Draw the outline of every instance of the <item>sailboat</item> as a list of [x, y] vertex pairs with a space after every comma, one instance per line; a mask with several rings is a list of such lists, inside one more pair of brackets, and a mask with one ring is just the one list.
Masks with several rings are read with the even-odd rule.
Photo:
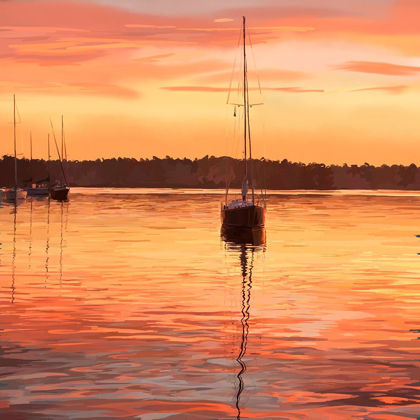
[[[242, 184], [241, 198], [229, 201], [227, 200], [228, 190], [226, 192], [226, 200], [221, 207], [221, 221], [223, 227], [244, 228], [260, 228], [265, 226], [266, 203], [263, 198], [263, 206], [261, 206], [255, 196], [254, 178], [251, 141], [250, 126], [250, 107], [254, 106], [249, 101], [247, 66], [246, 43], [246, 19], [244, 15], [242, 32], [243, 40], [243, 104], [236, 104], [244, 109], [244, 176]], [[251, 184], [251, 199], [248, 199], [248, 173], [249, 173]], [[247, 159], [247, 148], [249, 151], [249, 159]]]
[[51, 119], [50, 120], [54, 138], [55, 143], [59, 159], [62, 173], [64, 181], [64, 183], [57, 181], [55, 183], [50, 189], [50, 198], [61, 201], [67, 199], [70, 188], [68, 186], [67, 178], [65, 173], [63, 164], [64, 154], [64, 127], [63, 116], [62, 118], [62, 151], [61, 156], [58, 146], [55, 135], [54, 130]]
[[14, 187], [7, 190], [6, 191], [6, 199], [11, 201], [15, 201], [18, 199], [24, 199], [26, 196], [26, 191], [18, 187], [17, 164], [17, 157], [16, 134], [16, 102], [15, 95], [13, 96], [14, 102], [14, 160], [15, 174], [15, 178]]
[[[37, 197], [44, 197], [49, 195], [49, 189], [48, 184], [50, 180], [50, 152], [49, 133], [48, 136], [48, 161], [49, 167], [48, 178], [34, 182], [31, 187], [27, 189], [27, 195]], [[30, 137], [31, 160], [31, 176], [30, 180], [33, 181], [32, 160], [32, 133]]]

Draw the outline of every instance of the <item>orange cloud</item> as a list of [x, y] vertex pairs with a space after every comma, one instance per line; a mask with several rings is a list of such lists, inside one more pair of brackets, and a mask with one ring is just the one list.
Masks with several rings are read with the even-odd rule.
[[396, 94], [400, 94], [407, 90], [409, 86], [402, 85], [400, 86], [394, 86], [374, 87], [364, 88], [352, 90], [351, 92], [359, 92], [374, 91], [387, 93]]
[[220, 23], [230, 22], [234, 20], [233, 19], [227, 18], [220, 18], [213, 20], [213, 22]]
[[367, 73], [384, 75], [397, 76], [408, 76], [416, 74], [420, 72], [420, 67], [399, 65], [388, 63], [373, 62], [361, 61], [351, 61], [334, 67], [337, 69], [344, 70], [355, 72]]
[[104, 96], [131, 99], [137, 99], [141, 94], [136, 90], [120, 86], [107, 84], [82, 82], [77, 83], [73, 82], [64, 83], [50, 82], [37, 83], [35, 84], [0, 81], [1, 93], [9, 95], [15, 91], [59, 95], [75, 95]]
[[170, 87], [163, 87], [159, 88], [167, 91], [190, 92], [229, 92], [229, 88], [219, 87], [197, 86], [174, 86]]
[[[196, 92], [229, 92], [229, 87], [219, 87], [197, 86], [174, 86], [172, 87], [161, 87], [160, 89], [171, 91]], [[325, 90], [317, 89], [307, 89], [299, 87], [280, 87], [276, 88], [272, 87], [263, 87], [262, 90], [273, 91], [281, 91], [289, 93], [323, 93]], [[249, 88], [250, 91], [258, 91], [260, 88]]]
[[174, 55], [174, 53], [171, 53], [167, 54], [163, 54], [145, 57], [134, 59], [134, 61], [149, 63], [156, 63], [161, 61], [162, 59], [167, 58]]
[[298, 87], [280, 87], [278, 88], [263, 88], [263, 90], [277, 91], [281, 91], [291, 93], [322, 93], [326, 92], [322, 89], [309, 89]]
[[[258, 75], [260, 80], [264, 81], [295, 82], [299, 80], [305, 79], [310, 77], [310, 74], [304, 72], [287, 70], [277, 69], [262, 69], [258, 71]], [[224, 83], [228, 84], [230, 80], [232, 75], [232, 71], [228, 71], [224, 72], [220, 72], [213, 74], [200, 75], [197, 79], [197, 81], [208, 83]], [[256, 74], [251, 74], [255, 78]]]

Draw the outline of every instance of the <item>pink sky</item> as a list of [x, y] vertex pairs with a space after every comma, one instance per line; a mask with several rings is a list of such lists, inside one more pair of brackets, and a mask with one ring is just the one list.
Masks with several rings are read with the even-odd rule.
[[69, 157], [75, 159], [94, 159], [98, 157], [149, 157], [153, 156], [200, 157], [204, 155], [224, 155], [231, 147], [233, 108], [225, 105], [242, 17], [246, 15], [254, 46], [253, 50], [263, 88], [264, 106], [252, 112], [256, 155], [262, 155], [265, 148], [268, 158], [327, 163], [412, 163], [420, 152], [420, 135], [417, 131], [420, 66], [420, 3], [414, 0], [355, 0], [351, 1], [311, 0], [283, 1], [265, 0], [217, 0], [210, 2], [159, 0], [151, 2], [101, 0], [97, 1], [0, 1], [0, 155], [13, 153], [12, 98], [16, 94], [22, 123], [18, 126], [19, 153], [28, 153], [29, 131], [33, 132], [35, 157], [45, 157], [50, 115], [58, 128], [60, 115], [64, 114]]

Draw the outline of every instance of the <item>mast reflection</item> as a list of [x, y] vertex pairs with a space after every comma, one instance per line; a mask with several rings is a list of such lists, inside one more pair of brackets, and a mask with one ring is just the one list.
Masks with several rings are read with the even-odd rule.
[[241, 289], [241, 326], [242, 328], [240, 348], [236, 360], [239, 365], [239, 370], [236, 376], [237, 380], [237, 388], [235, 405], [237, 412], [237, 420], [241, 420], [241, 396], [244, 390], [244, 383], [243, 376], [247, 369], [246, 363], [243, 359], [246, 354], [248, 341], [251, 300], [252, 280], [254, 264], [254, 256], [256, 252], [265, 252], [266, 246], [266, 234], [264, 228], [244, 229], [233, 229], [224, 227], [221, 231], [221, 238], [225, 244], [225, 249], [231, 253], [238, 253], [240, 262], [242, 282]]
[[16, 260], [16, 242], [17, 220], [17, 200], [15, 200], [13, 206], [14, 221], [13, 234], [13, 240], [12, 261], [12, 274], [11, 295], [11, 301], [12, 305], [14, 302], [15, 296], [15, 282]]
[[50, 228], [50, 198], [48, 198], [47, 205], [47, 226], [46, 243], [46, 247], [45, 251], [46, 255], [45, 266], [45, 281], [47, 284], [49, 277], [49, 250], [50, 246], [49, 244], [50, 236], [49, 238]]
[[33, 201], [31, 197], [30, 202], [30, 221], [29, 240], [29, 247], [28, 258], [29, 270], [31, 267], [32, 247], [32, 243], [33, 241], [32, 236], [32, 232], [33, 214]]
[[242, 359], [246, 353], [248, 340], [249, 328], [248, 322], [250, 317], [250, 303], [252, 284], [252, 273], [254, 258], [254, 248], [249, 250], [251, 254], [249, 272], [248, 274], [248, 258], [246, 245], [240, 245], [240, 256], [242, 275], [242, 306], [241, 310], [242, 314], [241, 322], [242, 328], [242, 336], [239, 354], [236, 359], [240, 366], [240, 370], [237, 375], [238, 383], [238, 388], [236, 396], [237, 419], [241, 419], [240, 401], [241, 395], [244, 389], [244, 382], [242, 376], [246, 371], [246, 364]]
[[61, 227], [60, 242], [60, 247], [59, 266], [59, 278], [60, 284], [61, 286], [63, 271], [63, 229], [64, 225], [63, 221], [64, 207], [64, 201], [61, 201], [60, 206], [61, 204], [61, 214], [60, 223]]

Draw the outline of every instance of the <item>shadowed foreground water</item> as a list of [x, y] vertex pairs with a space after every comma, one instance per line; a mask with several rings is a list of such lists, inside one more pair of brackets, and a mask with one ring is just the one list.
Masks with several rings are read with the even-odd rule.
[[75, 419], [138, 418], [144, 420], [171, 419], [362, 419], [395, 420], [420, 418], [420, 237], [420, 194], [385, 193], [281, 194], [270, 196], [265, 245], [241, 245], [220, 239], [219, 202], [222, 196], [214, 193], [164, 192], [145, 190], [127, 191], [72, 189], [69, 202], [28, 199], [16, 207], [3, 201], [0, 206], [0, 419]]

